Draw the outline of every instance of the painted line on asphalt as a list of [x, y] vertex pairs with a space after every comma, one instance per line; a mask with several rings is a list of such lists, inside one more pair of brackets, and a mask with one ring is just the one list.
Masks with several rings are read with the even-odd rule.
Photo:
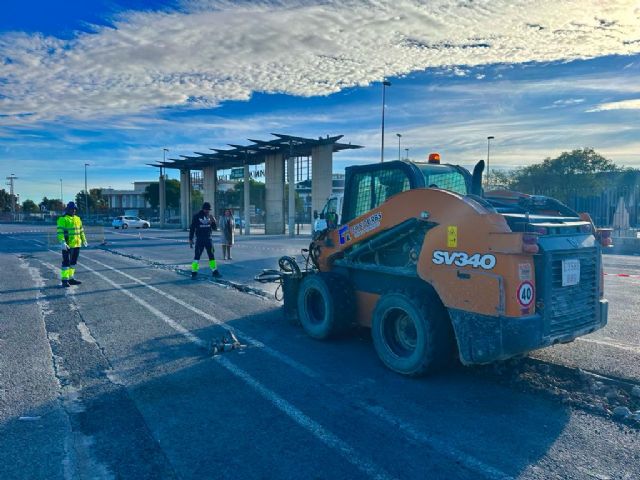
[[261, 348], [266, 352], [286, 364], [312, 378], [317, 378], [318, 374], [291, 358], [269, 347], [262, 342], [241, 331], [234, 327], [228, 325], [214, 316], [195, 307], [184, 301], [149, 284], [120, 270], [114, 268], [87, 255], [83, 259], [94, 262], [131, 280], [139, 285], [144, 286], [183, 307], [236, 335], [255, 347]]
[[[393, 478], [381, 468], [369, 461], [359, 456], [353, 448], [299, 410], [294, 406], [227, 359], [220, 357], [214, 357], [216, 361], [231, 373], [242, 380], [300, 426], [311, 433], [324, 444], [336, 450], [348, 461], [362, 472], [376, 479], [384, 480]], [[90, 267], [83, 265], [83, 267], [126, 295], [146, 309], [200, 348], [206, 348], [206, 342], [193, 334], [184, 327], [171, 319], [144, 300], [136, 296], [108, 278]]]
[[[505, 479], [513, 478], [498, 469], [484, 463], [474, 457], [456, 449], [417, 430], [411, 425], [380, 406], [373, 407], [369, 404], [351, 396], [333, 387], [332, 389], [348, 399], [363, 409], [368, 411], [385, 422], [400, 430], [414, 440], [427, 445], [436, 451], [460, 463], [471, 470], [480, 473], [487, 478], [496, 479]], [[255, 346], [261, 347], [264, 351], [307, 376], [313, 379], [320, 379], [322, 375], [303, 365], [291, 358], [265, 345], [261, 342], [243, 333], [236, 328], [228, 326], [213, 316], [171, 295], [143, 282], [128, 274], [85, 255], [85, 258], [134, 281], [173, 301], [199, 315], [227, 329]]]
[[640, 275], [638, 274], [615, 273], [604, 273], [605, 276], [623, 277], [626, 278], [640, 278]]
[[609, 341], [590, 338], [580, 337], [575, 340], [582, 342], [597, 344], [631, 352], [636, 354], [640, 354], [640, 347], [636, 347], [636, 346]]
[[[416, 441], [426, 444], [434, 450], [455, 460], [471, 470], [481, 474], [488, 479], [502, 480], [514, 478], [500, 470], [484, 463], [474, 457], [447, 445], [446, 443], [432, 438], [416, 429], [411, 425], [380, 406], [373, 406], [335, 388], [330, 388], [351, 401], [361, 408], [375, 415], [382, 420], [397, 428]], [[233, 329], [208, 313], [202, 311], [171, 295], [143, 282], [128, 274], [85, 255], [84, 259], [91, 261], [133, 280], [135, 282], [148, 288], [215, 323], [235, 333], [249, 342], [255, 342], [255, 346], [260, 346], [266, 352], [314, 380], [322, 376], [321, 375], [287, 356], [242, 333], [238, 329]], [[79, 265], [101, 277], [113, 286], [129, 296], [139, 303], [143, 302], [155, 311], [153, 307], [86, 265]], [[55, 250], [48, 249], [54, 254], [59, 254]], [[163, 317], [169, 318], [160, 312]], [[179, 327], [186, 331], [184, 327]]]

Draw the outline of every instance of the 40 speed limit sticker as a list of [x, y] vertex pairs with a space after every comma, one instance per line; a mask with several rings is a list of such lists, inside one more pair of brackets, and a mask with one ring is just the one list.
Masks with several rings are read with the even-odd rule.
[[524, 281], [526, 282], [521, 283], [518, 289], [517, 293], [518, 301], [522, 307], [526, 307], [530, 306], [534, 299], [534, 287], [532, 283], [528, 281]]

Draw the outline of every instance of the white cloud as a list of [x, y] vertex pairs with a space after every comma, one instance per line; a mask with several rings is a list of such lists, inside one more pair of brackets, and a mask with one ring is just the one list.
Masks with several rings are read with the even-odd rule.
[[632, 99], [628, 100], [613, 102], [604, 103], [597, 106], [586, 111], [588, 112], [595, 112], [615, 110], [640, 110], [640, 99]]
[[284, 93], [302, 96], [326, 95], [348, 87], [366, 85], [387, 76], [396, 76], [431, 67], [448, 68], [454, 75], [466, 75], [469, 67], [485, 64], [535, 62], [582, 59], [615, 54], [622, 55], [640, 53], [640, 9], [633, 1], [523, 1], [465, 2], [401, 0], [395, 1], [329, 1], [317, 3], [301, 0], [276, 2], [184, 1], [181, 10], [158, 12], [127, 12], [116, 19], [111, 27], [97, 27], [94, 33], [82, 33], [70, 40], [11, 32], [0, 37], [0, 125], [17, 125], [61, 118], [87, 119], [144, 113], [157, 108], [181, 106], [213, 107], [225, 100], [248, 100], [254, 92]]

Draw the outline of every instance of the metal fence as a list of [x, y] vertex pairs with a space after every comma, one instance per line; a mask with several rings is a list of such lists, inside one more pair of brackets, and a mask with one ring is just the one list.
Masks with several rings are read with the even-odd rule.
[[[588, 189], [551, 188], [539, 187], [533, 192], [525, 192], [540, 195], [548, 196], [559, 200], [577, 212], [588, 212], [597, 227], [607, 227], [612, 228], [617, 232], [617, 236], [635, 236], [635, 232], [640, 228], [640, 185], [631, 185], [607, 188], [599, 191]], [[505, 188], [495, 184], [488, 189], [492, 190]]]

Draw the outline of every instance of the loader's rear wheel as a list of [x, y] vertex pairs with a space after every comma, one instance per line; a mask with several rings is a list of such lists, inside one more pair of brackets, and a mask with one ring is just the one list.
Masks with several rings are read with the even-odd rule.
[[420, 376], [434, 371], [448, 363], [452, 356], [453, 336], [449, 320], [445, 308], [435, 294], [429, 290], [415, 293], [390, 293], [382, 296], [376, 305], [372, 320], [372, 338], [377, 354], [384, 364], [390, 369], [407, 376]]
[[350, 284], [344, 276], [338, 274], [321, 272], [316, 274], [312, 274], [305, 277], [300, 286], [297, 302], [299, 320], [307, 334], [314, 338], [322, 340], [344, 333], [353, 323], [355, 310], [354, 294]]

